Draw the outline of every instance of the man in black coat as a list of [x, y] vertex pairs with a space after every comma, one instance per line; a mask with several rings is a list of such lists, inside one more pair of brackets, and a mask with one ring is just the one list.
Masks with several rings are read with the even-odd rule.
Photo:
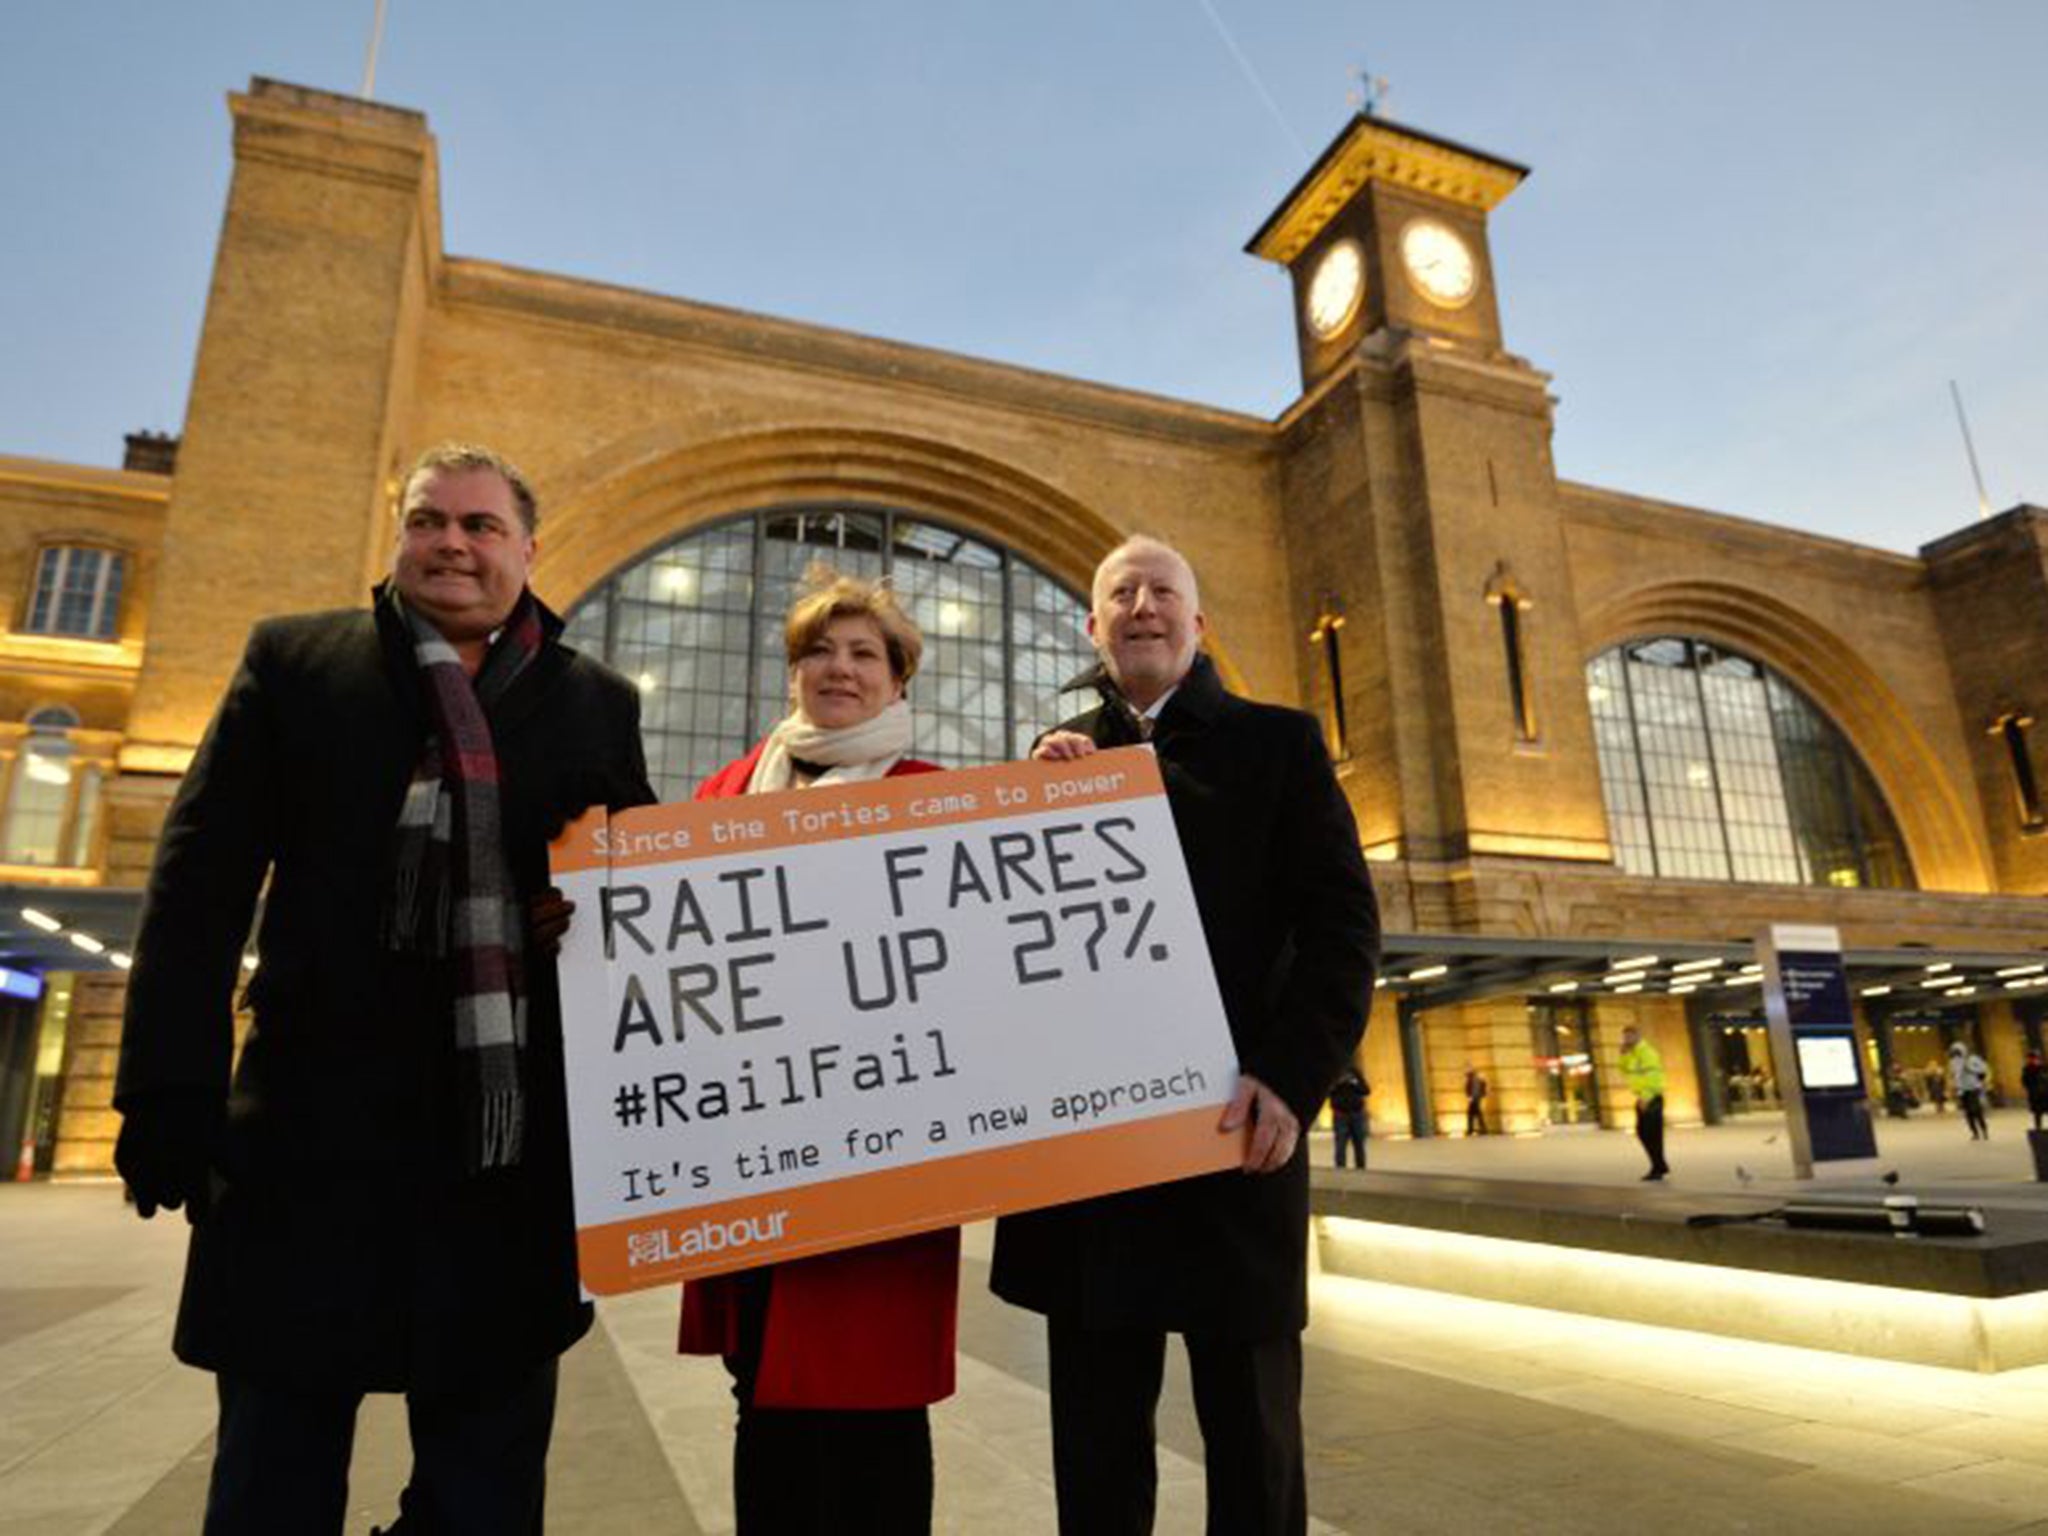
[[1177, 551], [1152, 539], [1133, 539], [1111, 553], [1096, 571], [1088, 629], [1101, 658], [1103, 705], [1046, 735], [1034, 755], [1058, 761], [1148, 739], [1155, 746], [1242, 1072], [1221, 1125], [1247, 1134], [1242, 1168], [1001, 1220], [990, 1281], [998, 1296], [1047, 1315], [1056, 1482], [1062, 1534], [1149, 1532], [1157, 1499], [1153, 1419], [1168, 1331], [1183, 1334], [1205, 1446], [1209, 1532], [1242, 1536], [1305, 1531], [1306, 1502], [1300, 1417], [1301, 1333], [1307, 1319], [1308, 1169], [1303, 1131], [1361, 1038], [1379, 949], [1377, 908], [1349, 806], [1336, 782], [1317, 726], [1304, 714], [1231, 696], [1197, 648], [1203, 625], [1194, 573]]
[[[261, 622], [177, 794], [159, 844], [131, 974], [116, 1099], [124, 1118], [115, 1158], [142, 1215], [183, 1205], [193, 1228], [174, 1348], [181, 1360], [216, 1373], [221, 1410], [206, 1533], [341, 1531], [354, 1418], [364, 1391], [405, 1392], [416, 1458], [399, 1529], [497, 1534], [539, 1531], [558, 1356], [590, 1327], [576, 1275], [555, 948], [567, 906], [548, 892], [547, 843], [565, 821], [595, 803], [615, 808], [651, 801], [638, 729], [638, 694], [625, 680], [558, 643], [560, 624], [527, 590], [538, 513], [524, 477], [491, 451], [454, 445], [426, 454], [407, 481], [392, 574], [369, 608]], [[267, 876], [249, 1032], [230, 1090], [233, 1002], [254, 906]]]

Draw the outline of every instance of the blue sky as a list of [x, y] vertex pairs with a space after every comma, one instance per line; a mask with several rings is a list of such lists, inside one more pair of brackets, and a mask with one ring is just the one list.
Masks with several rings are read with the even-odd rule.
[[[1240, 247], [1347, 117], [1355, 67], [1391, 80], [1390, 117], [1530, 165], [1534, 174], [1493, 216], [1494, 259], [1508, 346], [1555, 377], [1558, 465], [1564, 476], [1906, 551], [1965, 524], [1976, 501], [1947, 386], [1960, 381], [1993, 506], [2048, 501], [2048, 144], [2038, 107], [2048, 8], [2037, 0], [1546, 3], [1322, 3], [1318, 0], [749, 0], [749, 4], [390, 0], [376, 95], [427, 112], [439, 144], [449, 251], [827, 324], [1271, 416], [1298, 392], [1285, 276]], [[358, 88], [374, 0], [27, 0], [8, 9], [0, 95], [0, 452], [112, 464], [126, 430], [180, 424], [230, 166], [225, 95], [259, 74], [342, 91]], [[1218, 32], [1219, 19], [1264, 87], [1262, 95]]]

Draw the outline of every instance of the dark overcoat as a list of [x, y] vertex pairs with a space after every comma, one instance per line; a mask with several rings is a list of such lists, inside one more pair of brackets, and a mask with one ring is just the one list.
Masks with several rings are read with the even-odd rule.
[[[1306, 1128], [1361, 1037], [1372, 994], [1379, 939], [1377, 907], [1351, 810], [1336, 780], [1316, 724], [1302, 713], [1229, 695], [1206, 658], [1200, 658], [1167, 703], [1152, 736], [1241, 1068], [1279, 1094]], [[1307, 1158], [1305, 1137], [1283, 1169], [1262, 1176], [1228, 1171], [1012, 1217], [999, 1221], [990, 1284], [1008, 1301], [1096, 1328], [1141, 1327], [1262, 1339], [1306, 1325]], [[1063, 725], [1111, 748], [1138, 740], [1135, 723], [1122, 705], [1107, 705]]]
[[[130, 983], [116, 1102], [124, 1110], [154, 1094], [189, 1093], [229, 1099], [214, 1212], [193, 1230], [174, 1348], [181, 1359], [204, 1368], [370, 1390], [481, 1388], [522, 1374], [577, 1340], [591, 1322], [576, 1279], [557, 980], [552, 959], [529, 954], [524, 1153], [517, 1167], [464, 1175], [449, 964], [393, 954], [384, 941], [398, 814], [431, 721], [405, 621], [380, 590], [375, 607], [260, 623], [170, 810], [148, 890]], [[594, 803], [615, 808], [652, 801], [638, 729], [638, 693], [622, 678], [559, 643], [560, 621], [543, 610], [544, 645], [488, 714], [500, 771], [507, 870], [521, 903], [548, 884], [546, 844], [562, 821]], [[267, 875], [256, 970], [246, 997], [254, 1019], [228, 1093], [234, 991], [255, 901]]]

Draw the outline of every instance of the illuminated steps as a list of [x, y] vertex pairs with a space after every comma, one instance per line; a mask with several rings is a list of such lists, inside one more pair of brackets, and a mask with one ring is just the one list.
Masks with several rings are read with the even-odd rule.
[[2001, 1371], [2048, 1362], [2048, 1209], [1991, 1209], [1989, 1232], [1982, 1238], [1898, 1238], [1880, 1233], [1788, 1229], [1776, 1221], [1689, 1228], [1689, 1215], [1764, 1212], [1783, 1202], [1776, 1198], [1389, 1174], [1335, 1175], [1316, 1170], [1311, 1197], [1320, 1266], [1325, 1273], [1647, 1324], [1972, 1371]]

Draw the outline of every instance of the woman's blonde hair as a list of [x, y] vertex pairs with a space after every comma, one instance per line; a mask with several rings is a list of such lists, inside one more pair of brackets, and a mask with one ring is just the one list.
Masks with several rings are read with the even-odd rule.
[[893, 674], [899, 683], [907, 684], [919, 668], [923, 646], [922, 634], [900, 605], [893, 589], [884, 581], [872, 582], [840, 573], [823, 564], [814, 564], [805, 572], [803, 587], [789, 612], [784, 630], [788, 664], [793, 668], [835, 621], [846, 617], [867, 618], [876, 625], [883, 638]]

